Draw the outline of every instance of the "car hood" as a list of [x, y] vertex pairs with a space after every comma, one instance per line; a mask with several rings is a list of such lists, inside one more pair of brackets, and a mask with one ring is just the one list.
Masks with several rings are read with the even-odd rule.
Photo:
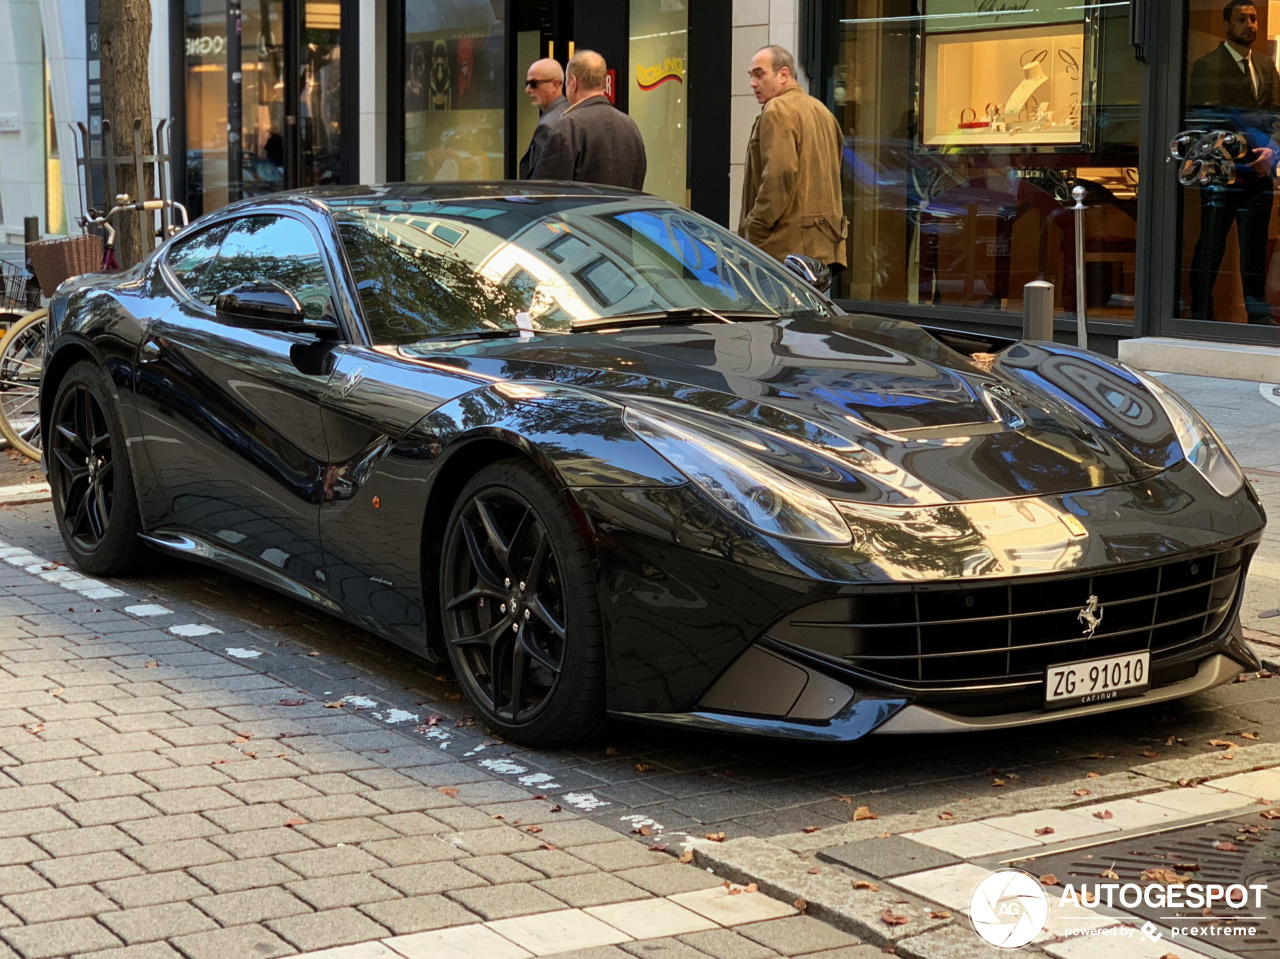
[[932, 504], [1063, 493], [1135, 482], [1169, 468], [1182, 454], [1163, 410], [1131, 372], [1102, 357], [1054, 344], [1017, 344], [990, 362], [956, 353], [914, 324], [867, 316], [842, 316], [818, 320], [796, 319], [636, 328], [618, 330], [409, 347], [405, 352], [487, 377], [561, 384], [591, 391], [630, 407], [663, 415], [749, 450], [752, 455], [838, 495], [889, 505]]

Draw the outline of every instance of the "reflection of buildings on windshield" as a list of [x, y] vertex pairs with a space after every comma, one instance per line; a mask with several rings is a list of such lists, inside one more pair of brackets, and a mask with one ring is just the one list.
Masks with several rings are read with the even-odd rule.
[[[557, 330], [578, 321], [656, 311], [705, 307], [715, 310], [788, 315], [830, 312], [828, 304], [769, 260], [732, 235], [686, 211], [648, 201], [520, 197], [486, 198], [448, 202], [400, 200], [388, 195], [386, 206], [357, 206], [352, 212], [369, 232], [413, 255], [430, 275], [449, 261], [481, 278], [518, 312], [528, 312], [537, 326]], [[516, 315], [492, 319], [516, 323]]]

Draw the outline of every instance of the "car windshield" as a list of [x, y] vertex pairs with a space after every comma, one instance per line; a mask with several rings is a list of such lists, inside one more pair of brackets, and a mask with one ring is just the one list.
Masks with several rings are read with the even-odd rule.
[[528, 329], [566, 333], [575, 327], [601, 328], [601, 319], [675, 311], [688, 317], [703, 309], [738, 318], [828, 316], [838, 312], [827, 299], [759, 250], [713, 223], [682, 208], [648, 197], [627, 198], [514, 196], [448, 201], [412, 200], [342, 207], [333, 215], [349, 261], [374, 344], [396, 344], [484, 331]]

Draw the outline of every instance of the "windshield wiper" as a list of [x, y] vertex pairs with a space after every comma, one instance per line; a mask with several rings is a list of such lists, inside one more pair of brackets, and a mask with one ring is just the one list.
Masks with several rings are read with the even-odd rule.
[[553, 334], [562, 335], [567, 334], [569, 330], [544, 329], [522, 330], [517, 327], [510, 328], [482, 328], [466, 332], [446, 333], [424, 337], [417, 342], [433, 342], [481, 339], [493, 339], [517, 337], [522, 334], [534, 335]]
[[573, 330], [579, 330], [670, 321], [681, 322], [690, 319], [711, 317], [723, 323], [733, 323], [737, 319], [768, 319], [775, 318], [780, 314], [751, 311], [719, 311], [706, 307], [687, 307], [634, 313], [576, 321], [572, 325]]

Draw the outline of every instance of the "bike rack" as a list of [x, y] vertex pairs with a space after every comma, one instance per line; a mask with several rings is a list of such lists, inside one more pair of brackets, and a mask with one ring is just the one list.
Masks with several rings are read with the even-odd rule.
[[[117, 170], [123, 167], [133, 167], [138, 200], [145, 187], [145, 172], [150, 165], [154, 170], [157, 196], [149, 199], [170, 200], [172, 183], [171, 169], [170, 120], [162, 119], [156, 123], [153, 140], [154, 152], [144, 154], [142, 140], [142, 119], [135, 118], [132, 125], [133, 154], [116, 155], [114, 133], [109, 120], [102, 120], [101, 152], [97, 152], [98, 142], [92, 139], [86, 125], [79, 121], [69, 124], [75, 134], [76, 162], [79, 180], [84, 190], [78, 196], [81, 206], [81, 216], [111, 209], [119, 192]], [[156, 236], [168, 236], [174, 224], [172, 207], [165, 206], [161, 211], [160, 231], [155, 230], [155, 221], [151, 212], [139, 211], [137, 215], [144, 256], [154, 248]], [[96, 171], [102, 171], [103, 195], [99, 204], [95, 189]]]

